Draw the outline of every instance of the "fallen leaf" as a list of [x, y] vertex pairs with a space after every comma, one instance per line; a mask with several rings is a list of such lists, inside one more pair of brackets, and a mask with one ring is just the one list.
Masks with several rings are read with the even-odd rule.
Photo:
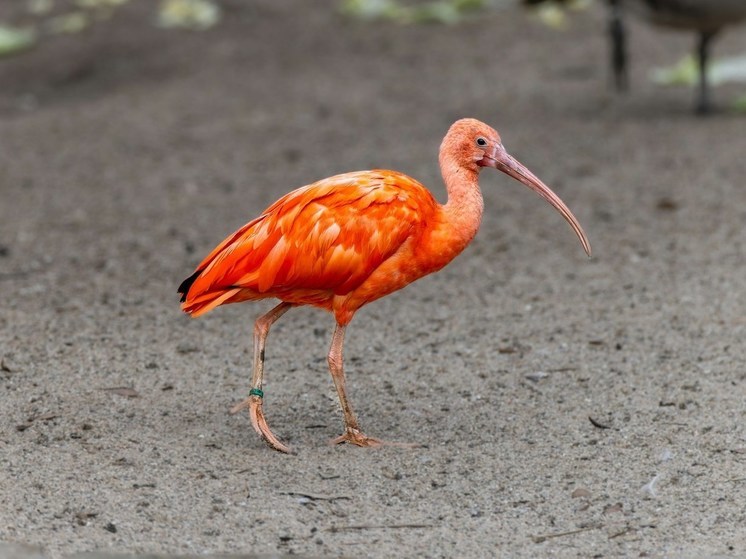
[[119, 6], [125, 4], [130, 0], [75, 0], [76, 6], [86, 9], [109, 8]]
[[49, 13], [53, 9], [54, 5], [53, 0], [27, 0], [27, 8], [30, 13], [36, 15], [43, 15]]
[[46, 23], [47, 27], [51, 33], [60, 34], [75, 34], [81, 32], [89, 26], [90, 22], [89, 18], [84, 12], [71, 12], [69, 13], [60, 15], [49, 19]]
[[600, 429], [609, 429], [612, 428], [608, 425], [603, 424], [599, 422], [590, 416], [588, 418], [592, 425]]
[[183, 28], [201, 30], [207, 29], [213, 26], [220, 20], [221, 14], [221, 10], [216, 4], [209, 0], [164, 0], [160, 6], [158, 16], [158, 25], [165, 28]]
[[485, 8], [489, 5], [488, 0], [435, 0], [411, 6], [404, 5], [397, 0], [344, 0], [339, 8], [341, 13], [349, 17], [366, 21], [391, 21], [398, 24], [414, 24], [429, 23], [452, 24], [458, 23], [473, 13]]
[[124, 397], [129, 398], [136, 398], [141, 395], [134, 389], [130, 387], [111, 387], [102, 389], [113, 394]]
[[623, 507], [622, 503], [614, 503], [616, 504], [608, 505], [603, 509], [603, 513], [606, 514], [621, 512], [623, 511]]
[[13, 55], [31, 48], [36, 44], [37, 36], [36, 31], [30, 28], [24, 29], [11, 27], [0, 24], [0, 57]]
[[661, 197], [656, 203], [656, 209], [663, 211], [672, 211], [677, 210], [679, 206], [677, 202], [671, 198], [665, 197]]

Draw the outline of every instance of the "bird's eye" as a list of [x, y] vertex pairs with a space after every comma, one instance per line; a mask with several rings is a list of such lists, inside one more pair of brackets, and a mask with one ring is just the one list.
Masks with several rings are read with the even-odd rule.
[[482, 137], [478, 137], [476, 140], [476, 144], [481, 147], [485, 147], [487, 145], [487, 141], [486, 139]]

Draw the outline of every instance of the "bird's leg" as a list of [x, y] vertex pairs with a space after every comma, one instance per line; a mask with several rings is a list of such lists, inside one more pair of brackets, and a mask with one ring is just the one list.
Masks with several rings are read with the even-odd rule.
[[709, 47], [712, 39], [716, 33], [711, 31], [703, 31], [700, 35], [699, 39], [698, 50], [699, 74], [699, 85], [696, 109], [697, 114], [704, 115], [710, 112], [709, 90], [708, 83], [707, 68], [709, 56]]
[[377, 446], [381, 444], [380, 440], [367, 436], [361, 431], [357, 420], [346, 395], [345, 378], [343, 367], [343, 347], [345, 331], [345, 327], [337, 324], [333, 335], [328, 357], [328, 362], [331, 375], [336, 388], [344, 416], [345, 428], [344, 434], [332, 440], [332, 445], [346, 442], [361, 446]]
[[253, 427], [271, 448], [288, 454], [291, 450], [279, 441], [269, 428], [262, 410], [263, 393], [262, 388], [266, 339], [272, 324], [294, 305], [290, 303], [283, 302], [256, 320], [254, 328], [254, 352], [253, 375], [248, 398], [232, 408], [230, 413], [237, 413], [242, 409], [248, 407], [251, 422]]
[[619, 0], [609, 0], [609, 26], [608, 31], [610, 39], [611, 53], [611, 62], [614, 74], [614, 78], [615, 86], [617, 91], [626, 91], [628, 87], [627, 53], [626, 42], [626, 32], [619, 3]]

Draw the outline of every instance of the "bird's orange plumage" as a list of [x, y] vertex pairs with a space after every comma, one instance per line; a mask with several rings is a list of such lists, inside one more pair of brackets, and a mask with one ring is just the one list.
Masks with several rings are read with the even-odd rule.
[[248, 398], [233, 410], [248, 407], [253, 428], [277, 451], [290, 451], [271, 431], [262, 412], [265, 343], [271, 325], [294, 305], [313, 305], [333, 312], [337, 323], [328, 355], [329, 369], [339, 397], [345, 423], [345, 432], [333, 442], [348, 442], [362, 446], [381, 444], [361, 431], [346, 394], [342, 355], [346, 327], [359, 307], [399, 289], [421, 277], [442, 268], [467, 246], [479, 228], [484, 204], [477, 180], [481, 167], [497, 168], [532, 189], [557, 209], [571, 225], [589, 255], [590, 246], [582, 228], [565, 204], [543, 182], [506, 152], [496, 130], [474, 119], [461, 119], [452, 125], [440, 146], [440, 165], [448, 196], [448, 203], [440, 205], [425, 187], [413, 179], [396, 171], [378, 170], [349, 173], [325, 179], [289, 193], [217, 246], [179, 287], [183, 310], [195, 317], [223, 304], [274, 297], [282, 302], [255, 321], [252, 386]]
[[[182, 308], [193, 316], [198, 316], [221, 304], [272, 297], [293, 303], [310, 304], [333, 311], [342, 324], [346, 324], [357, 309], [365, 303], [385, 295], [440, 267], [435, 261], [415, 271], [411, 263], [417, 256], [416, 245], [425, 241], [423, 236], [438, 217], [438, 204], [429, 191], [417, 181], [403, 174], [385, 169], [348, 173], [328, 178], [296, 190], [279, 199], [258, 217], [225, 239], [198, 265], [196, 276], [183, 301]], [[371, 276], [382, 264], [393, 259], [396, 265], [389, 264], [385, 282], [371, 280]]]

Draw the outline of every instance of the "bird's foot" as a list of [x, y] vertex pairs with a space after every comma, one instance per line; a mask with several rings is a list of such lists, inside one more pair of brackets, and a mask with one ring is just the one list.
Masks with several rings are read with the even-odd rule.
[[283, 453], [290, 454], [291, 452], [290, 448], [279, 441], [279, 440], [272, 432], [267, 423], [262, 410], [262, 396], [252, 394], [245, 400], [234, 406], [230, 411], [231, 415], [237, 413], [243, 409], [248, 408], [251, 423], [254, 429], [271, 448]]
[[369, 437], [356, 428], [346, 427], [345, 432], [341, 435], [331, 440], [329, 444], [336, 445], [334, 444], [348, 443], [363, 447], [378, 447], [385, 443], [381, 440], [371, 437]]

